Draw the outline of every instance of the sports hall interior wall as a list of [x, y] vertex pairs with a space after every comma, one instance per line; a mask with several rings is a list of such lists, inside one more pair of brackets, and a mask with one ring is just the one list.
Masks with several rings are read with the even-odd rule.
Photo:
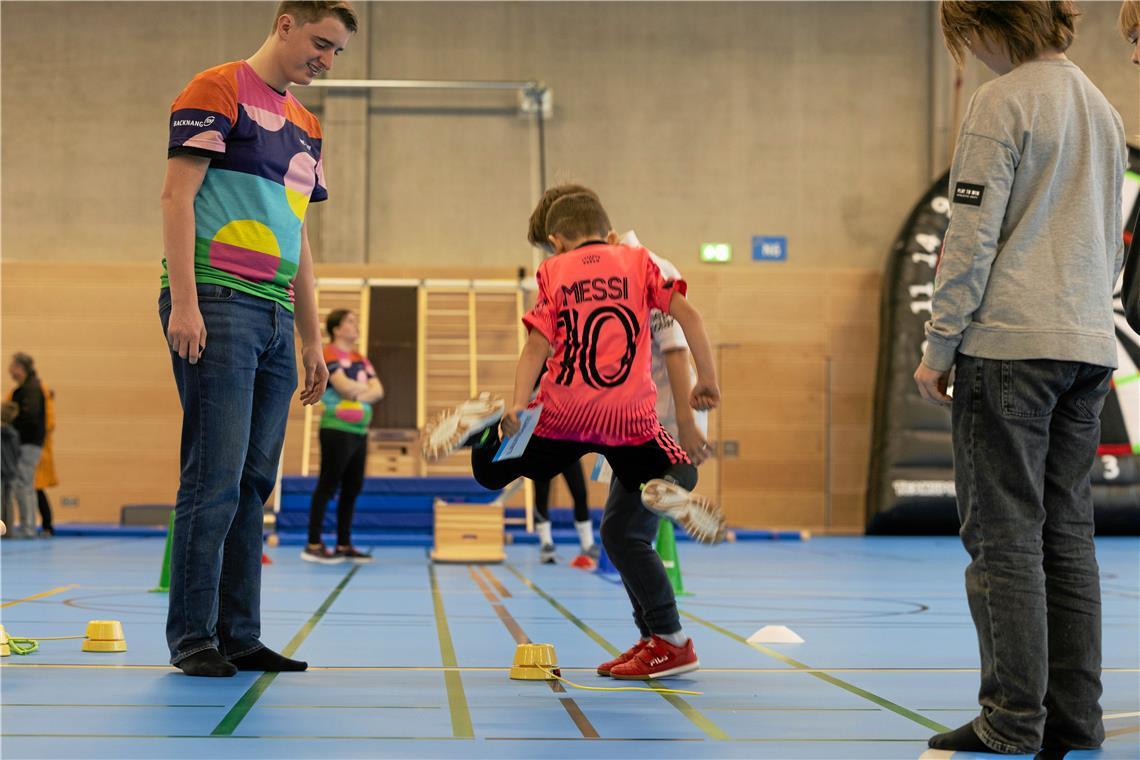
[[[701, 468], [737, 525], [861, 529], [882, 269], [889, 245], [913, 202], [943, 165], [931, 155], [939, 137], [934, 111], [950, 94], [931, 90], [932, 73], [946, 53], [936, 43], [933, 3], [883, 3], [377, 3], [363, 8], [363, 31], [334, 69], [333, 77], [541, 79], [554, 91], [554, 115], [546, 125], [548, 182], [578, 180], [599, 190], [618, 229], [635, 228], [646, 243], [681, 266], [718, 348], [726, 408], [713, 422], [713, 436], [739, 442], [739, 456]], [[116, 521], [122, 503], [172, 503], [177, 474], [178, 404], [155, 312], [162, 230], [159, 209], [169, 103], [195, 71], [251, 53], [268, 30], [267, 3], [53, 3], [1, 3], [3, 351], [30, 351], [58, 398], [57, 458], [63, 484], [54, 492], [62, 520]], [[312, 89], [299, 94], [324, 120], [331, 202], [314, 207], [309, 219], [320, 274], [509, 277], [532, 260], [523, 233], [531, 205], [531, 125], [516, 116], [514, 95], [373, 93], [365, 99], [363, 120], [328, 115], [325, 93]], [[1108, 95], [1133, 135], [1139, 125], [1135, 73], [1123, 64], [1113, 4], [1087, 4], [1073, 57]], [[748, 251], [752, 234], [787, 235], [788, 263], [752, 263]], [[737, 260], [720, 268], [696, 262], [699, 243], [731, 242]], [[285, 469], [298, 471], [303, 415], [297, 407], [290, 426]], [[972, 65], [963, 84], [966, 95], [986, 76]]]

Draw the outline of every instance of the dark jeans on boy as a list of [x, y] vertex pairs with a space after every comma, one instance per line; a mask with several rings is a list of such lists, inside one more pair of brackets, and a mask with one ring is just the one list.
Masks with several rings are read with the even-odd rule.
[[600, 528], [601, 537], [608, 556], [619, 571], [633, 608], [633, 617], [643, 639], [653, 634], [657, 635], [676, 633], [682, 629], [673, 589], [662, 560], [653, 547], [653, 543], [657, 536], [660, 517], [643, 506], [640, 492], [627, 490], [616, 477], [611, 484]]
[[[197, 284], [198, 302], [207, 332], [207, 345], [196, 365], [171, 352], [173, 370], [184, 414], [181, 439], [181, 470], [172, 540], [167, 636], [172, 665], [212, 647], [231, 660], [260, 650], [260, 598], [263, 508], [274, 488], [291, 398], [297, 385], [293, 314], [278, 303], [218, 285]], [[168, 326], [171, 304], [168, 290], [163, 289], [158, 302], [164, 334]]]
[[1101, 710], [1101, 608], [1098, 565], [1095, 558], [1093, 512], [1090, 475], [1100, 438], [1099, 416], [1110, 387], [1111, 369], [1081, 363], [1049, 360], [993, 360], [957, 355], [953, 410], [955, 473], [963, 544], [972, 558], [965, 574], [967, 597], [977, 631], [981, 657], [980, 715], [972, 724], [979, 738], [992, 749], [1005, 753], [1034, 752], [1041, 747], [1093, 748], [1104, 740]]
[[367, 450], [367, 435], [328, 428], [320, 428], [319, 435], [321, 454], [321, 468], [318, 482], [311, 499], [308, 535], [308, 542], [315, 545], [322, 542], [321, 535], [328, 502], [339, 488], [336, 521], [338, 546], [351, 546], [351, 531], [356, 499], [362, 490], [366, 468]]
[[600, 528], [602, 541], [607, 555], [619, 572], [634, 605], [635, 617], [642, 633], [670, 634], [681, 630], [673, 592], [661, 560], [651, 546], [657, 530], [658, 517], [641, 504], [640, 486], [653, 478], [669, 478], [689, 491], [697, 484], [697, 470], [680, 447], [662, 427], [654, 439], [636, 446], [607, 446], [533, 436], [521, 458], [491, 462], [500, 444], [496, 427], [486, 439], [472, 450], [472, 466], [475, 479], [486, 488], [499, 490], [520, 476], [535, 479], [552, 477], [590, 452], [604, 454], [615, 474]]

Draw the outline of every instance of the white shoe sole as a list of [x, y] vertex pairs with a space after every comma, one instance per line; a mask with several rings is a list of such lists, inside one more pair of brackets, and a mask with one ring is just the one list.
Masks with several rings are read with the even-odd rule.
[[345, 562], [345, 558], [341, 557], [322, 558], [307, 554], [302, 552], [300, 556], [302, 560], [309, 562], [321, 564], [337, 564]]
[[612, 672], [608, 675], [615, 680], [639, 680], [644, 681], [665, 678], [679, 675], [697, 670], [701, 667], [698, 659], [696, 661], [670, 669], [649, 675], [643, 676], [626, 676], [615, 674]]
[[661, 479], [653, 479], [646, 484], [642, 492], [642, 503], [648, 509], [677, 523], [691, 537], [700, 543], [715, 544], [723, 542], [727, 534], [726, 522], [722, 510], [706, 498], [691, 492], [672, 482]]
[[422, 444], [422, 452], [425, 459], [430, 462], [437, 462], [445, 458], [466, 444], [475, 436], [500, 421], [506, 405], [502, 399], [491, 399], [486, 393], [479, 397], [466, 402], [450, 412], [443, 414], [425, 428]]

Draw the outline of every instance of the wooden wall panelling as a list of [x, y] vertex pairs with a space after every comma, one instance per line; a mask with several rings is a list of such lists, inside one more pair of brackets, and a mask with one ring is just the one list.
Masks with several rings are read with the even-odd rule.
[[[716, 416], [710, 435], [741, 442], [740, 456], [702, 466], [700, 491], [717, 497], [741, 525], [821, 528], [824, 364], [831, 357], [831, 529], [861, 530], [874, 384], [880, 274], [862, 270], [781, 269], [778, 264], [733, 269], [681, 264], [690, 285], [690, 299], [699, 308], [713, 343], [738, 344], [720, 374], [725, 414]], [[55, 444], [62, 485], [52, 492], [62, 522], [87, 519], [115, 522], [124, 503], [173, 503], [177, 480], [181, 413], [156, 310], [160, 269], [157, 263], [103, 264], [83, 262], [83, 278], [74, 278], [74, 262], [4, 262], [2, 267], [3, 320], [0, 321], [4, 349], [29, 351], [35, 358], [45, 383], [56, 390], [59, 424]], [[436, 344], [432, 362], [413, 351], [409, 354], [409, 365], [423, 365], [422, 381], [433, 411], [462, 400], [471, 390], [471, 310], [468, 286], [451, 293], [431, 288], [431, 309], [445, 312], [422, 322]], [[521, 334], [509, 297], [479, 289], [474, 299], [475, 380], [479, 387], [509, 393]], [[319, 265], [318, 275], [325, 278], [412, 277], [513, 277], [507, 272], [452, 269], [441, 273], [418, 267]], [[422, 463], [414, 447], [375, 441], [370, 453], [370, 473], [397, 473]], [[305, 412], [298, 402], [291, 408], [285, 446], [285, 472], [301, 472]], [[469, 474], [466, 452], [454, 456], [440, 474]], [[606, 496], [606, 486], [590, 483], [591, 505], [600, 507]], [[364, 311], [358, 296], [349, 289], [345, 305]], [[570, 504], [558, 480], [552, 503]], [[385, 374], [389, 356], [373, 356], [387, 387]], [[322, 313], [333, 306], [331, 289], [321, 301]], [[7, 377], [0, 378], [5, 393], [12, 389]], [[417, 369], [403, 372], [421, 383]], [[310, 468], [316, 472], [310, 439]]]

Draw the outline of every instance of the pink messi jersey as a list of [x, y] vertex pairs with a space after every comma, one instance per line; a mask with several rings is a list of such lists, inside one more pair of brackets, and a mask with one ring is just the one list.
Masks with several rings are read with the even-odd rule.
[[646, 249], [597, 243], [546, 259], [537, 272], [538, 292], [535, 307], [523, 317], [528, 329], [540, 331], [553, 348], [535, 402], [544, 406], [535, 434], [543, 437], [610, 445], [637, 445], [654, 438], [660, 427], [655, 408], [656, 391], [651, 372], [651, 309], [667, 312], [674, 292], [685, 295], [687, 287], [683, 279], [667, 279]]

